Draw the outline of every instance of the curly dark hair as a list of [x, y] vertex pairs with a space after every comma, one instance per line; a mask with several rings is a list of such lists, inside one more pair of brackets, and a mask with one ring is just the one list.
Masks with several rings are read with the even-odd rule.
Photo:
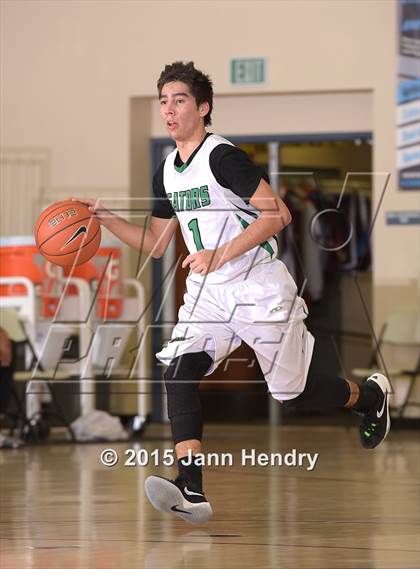
[[169, 82], [180, 81], [188, 85], [198, 107], [201, 103], [206, 102], [209, 104], [209, 111], [204, 118], [204, 126], [211, 126], [211, 115], [213, 107], [213, 91], [212, 82], [209, 76], [196, 69], [192, 61], [185, 63], [179, 61], [166, 65], [159, 78], [157, 83], [158, 95], [160, 96], [164, 85]]

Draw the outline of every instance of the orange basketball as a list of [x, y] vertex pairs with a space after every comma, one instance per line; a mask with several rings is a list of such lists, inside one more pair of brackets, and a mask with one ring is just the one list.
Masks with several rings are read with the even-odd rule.
[[94, 256], [100, 244], [101, 238], [101, 230], [99, 222], [85, 204], [77, 201], [65, 200], [51, 205], [40, 214], [35, 226], [35, 240], [41, 254], [48, 260], [55, 264], [62, 266], [71, 266], [80, 265], [86, 262]]

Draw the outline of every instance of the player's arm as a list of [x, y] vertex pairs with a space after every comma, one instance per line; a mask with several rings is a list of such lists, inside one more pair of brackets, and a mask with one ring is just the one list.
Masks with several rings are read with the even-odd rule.
[[176, 218], [163, 218], [152, 216], [148, 227], [141, 227], [130, 223], [121, 217], [104, 208], [98, 200], [86, 198], [72, 198], [88, 205], [90, 210], [94, 213], [99, 222], [110, 231], [124, 243], [155, 258], [163, 256], [172, 238], [178, 223]]
[[128, 222], [122, 218], [117, 216], [110, 216], [104, 224], [110, 231], [126, 244], [155, 258], [159, 258], [163, 256], [176, 230], [178, 222], [176, 218], [167, 219], [152, 216], [148, 227], [141, 227]]

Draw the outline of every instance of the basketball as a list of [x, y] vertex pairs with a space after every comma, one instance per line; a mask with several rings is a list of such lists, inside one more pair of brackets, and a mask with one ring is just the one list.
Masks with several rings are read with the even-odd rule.
[[40, 214], [35, 226], [35, 236], [36, 244], [40, 252], [45, 258], [53, 263], [64, 267], [81, 265], [91, 259], [95, 254], [100, 244], [101, 238], [101, 229], [98, 221], [86, 205], [80, 202], [71, 200], [66, 200], [52, 204]]

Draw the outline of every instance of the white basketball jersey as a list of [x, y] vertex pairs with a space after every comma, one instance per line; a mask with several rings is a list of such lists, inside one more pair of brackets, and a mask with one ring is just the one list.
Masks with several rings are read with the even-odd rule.
[[[258, 217], [259, 213], [231, 190], [220, 185], [211, 171], [210, 162], [210, 154], [215, 147], [221, 144], [233, 144], [216, 134], [207, 137], [191, 162], [179, 167], [175, 166], [176, 149], [168, 155], [164, 163], [163, 178], [165, 190], [179, 221], [186, 245], [190, 253], [203, 249], [214, 250], [235, 238], [251, 223]], [[225, 264], [219, 269], [210, 273], [204, 277], [191, 271], [189, 278], [196, 282], [221, 283], [245, 277], [254, 265], [271, 262], [277, 258], [277, 243], [274, 237]]]

